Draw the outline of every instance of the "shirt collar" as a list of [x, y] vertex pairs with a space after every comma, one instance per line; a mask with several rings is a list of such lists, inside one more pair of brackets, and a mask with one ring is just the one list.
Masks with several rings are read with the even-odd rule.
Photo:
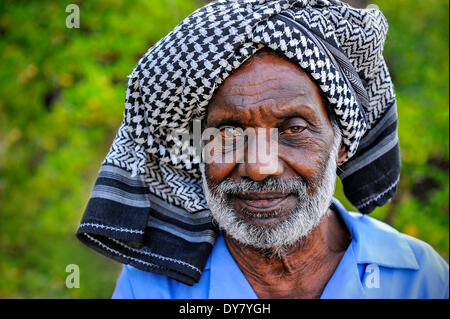
[[230, 253], [226, 245], [222, 232], [221, 231], [215, 243], [208, 262], [205, 266], [205, 270], [210, 270], [210, 276], [209, 299], [256, 299], [257, 297], [251, 286]]
[[349, 213], [337, 199], [333, 198], [332, 205], [341, 216], [351, 234], [352, 240], [351, 244], [356, 262], [359, 264], [369, 264], [373, 263], [382, 266], [393, 268], [401, 268], [417, 270], [419, 266], [415, 256], [404, 235], [386, 224], [368, 216], [360, 213]]

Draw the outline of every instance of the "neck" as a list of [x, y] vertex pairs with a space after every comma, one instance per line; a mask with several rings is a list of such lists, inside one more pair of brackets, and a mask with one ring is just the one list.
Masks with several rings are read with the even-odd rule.
[[325, 215], [321, 222], [309, 235], [290, 247], [274, 248], [268, 251], [263, 251], [243, 245], [225, 234], [225, 240], [230, 252], [257, 295], [261, 298], [319, 298], [326, 284], [336, 268], [351, 240], [348, 231], [339, 215], [330, 209], [329, 214]]

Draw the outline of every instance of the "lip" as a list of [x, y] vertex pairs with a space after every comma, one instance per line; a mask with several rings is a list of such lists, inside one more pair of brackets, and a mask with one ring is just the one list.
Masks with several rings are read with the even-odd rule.
[[244, 194], [238, 194], [237, 197], [250, 211], [254, 211], [256, 213], [270, 212], [276, 209], [288, 198], [291, 193], [273, 192], [249, 192]]

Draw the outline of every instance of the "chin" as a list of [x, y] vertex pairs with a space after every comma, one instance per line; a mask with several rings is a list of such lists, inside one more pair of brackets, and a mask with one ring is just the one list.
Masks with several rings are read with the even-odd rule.
[[[294, 245], [300, 242], [310, 234], [320, 223], [324, 214], [317, 214], [317, 212], [305, 212], [298, 208], [289, 212], [288, 211], [267, 213], [263, 215], [257, 215], [253, 212], [246, 212], [244, 211], [237, 213], [232, 207], [224, 210], [212, 212], [214, 218], [221, 229], [229, 236], [241, 244], [252, 247], [258, 250], [266, 250], [270, 254], [285, 251]], [[273, 216], [269, 215], [276, 214]]]

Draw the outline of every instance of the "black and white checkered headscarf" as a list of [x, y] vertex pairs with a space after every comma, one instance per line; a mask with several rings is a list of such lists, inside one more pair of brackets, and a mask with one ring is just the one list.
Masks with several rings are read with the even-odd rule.
[[338, 173], [343, 183], [345, 194], [360, 212], [367, 213], [390, 200], [396, 190], [400, 173], [400, 159], [397, 132], [397, 114], [392, 82], [382, 54], [388, 24], [381, 12], [375, 9], [356, 9], [338, 1], [314, 0], [225, 0], [212, 3], [194, 12], [165, 37], [149, 49], [139, 62], [129, 77], [123, 122], [103, 164], [77, 234], [85, 244], [110, 257], [144, 270], [166, 275], [187, 284], [193, 284], [199, 280], [218, 231], [212, 223], [203, 191], [198, 161], [182, 160], [172, 152], [179, 144], [173, 133], [178, 130], [190, 128], [194, 120], [202, 120], [209, 102], [215, 91], [228, 76], [262, 47], [268, 47], [284, 55], [311, 75], [322, 92], [341, 129], [348, 157]]

